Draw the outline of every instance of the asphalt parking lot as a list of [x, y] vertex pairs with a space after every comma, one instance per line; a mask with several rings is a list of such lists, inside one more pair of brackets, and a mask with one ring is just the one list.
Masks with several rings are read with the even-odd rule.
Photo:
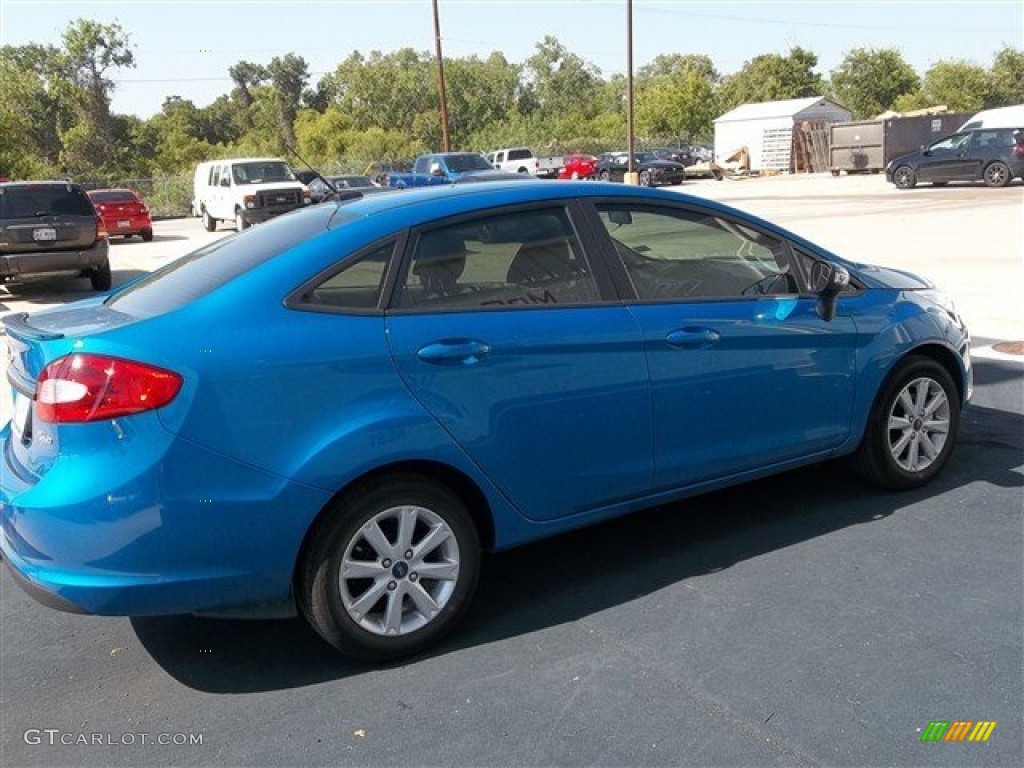
[[[642, 513], [487, 559], [475, 607], [453, 637], [427, 656], [389, 667], [369, 667], [335, 655], [300, 621], [238, 622], [182, 617], [130, 619], [72, 616], [37, 606], [4, 571], [0, 579], [0, 761], [5, 765], [487, 765], [514, 766], [581, 765], [862, 765], [1018, 766], [1024, 751], [1024, 525], [1024, 368], [1019, 357], [992, 352], [993, 342], [1024, 340], [1019, 293], [1024, 284], [1024, 186], [993, 190], [971, 185], [898, 192], [877, 176], [694, 181], [684, 191], [717, 198], [772, 219], [846, 256], [926, 273], [955, 296], [979, 343], [975, 399], [964, 418], [959, 446], [944, 474], [927, 489], [898, 495], [863, 485], [838, 462]], [[117, 242], [111, 250], [116, 282], [150, 270], [212, 238], [194, 219], [158, 223], [154, 243]], [[13, 295], [0, 292], [0, 312], [29, 311], [91, 293], [84, 279], [75, 284], [40, 284]], [[931, 721], [996, 722], [986, 742], [921, 742]]]

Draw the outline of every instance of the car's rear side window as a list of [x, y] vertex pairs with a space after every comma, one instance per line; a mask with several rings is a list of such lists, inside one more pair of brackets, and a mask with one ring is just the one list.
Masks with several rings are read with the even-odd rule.
[[61, 185], [29, 185], [0, 188], [0, 219], [20, 219], [59, 215], [95, 216], [95, 211], [82, 189]]
[[152, 317], [178, 308], [216, 289], [279, 254], [327, 230], [331, 217], [337, 214], [334, 206], [315, 206], [296, 211], [236, 235], [230, 236], [199, 249], [158, 270], [110, 298], [109, 304], [124, 313], [139, 317]]

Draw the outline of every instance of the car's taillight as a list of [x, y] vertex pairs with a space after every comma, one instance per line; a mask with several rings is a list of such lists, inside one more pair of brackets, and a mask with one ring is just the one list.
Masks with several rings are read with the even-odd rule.
[[1020, 144], [1016, 144], [1013, 149], [1014, 155], [1019, 157], [1024, 156], [1024, 145]]
[[161, 407], [171, 402], [181, 388], [182, 378], [176, 373], [146, 364], [118, 358], [83, 353], [64, 356], [47, 365], [37, 380], [35, 415], [43, 421], [54, 423], [87, 422], [105, 420], [137, 413]]

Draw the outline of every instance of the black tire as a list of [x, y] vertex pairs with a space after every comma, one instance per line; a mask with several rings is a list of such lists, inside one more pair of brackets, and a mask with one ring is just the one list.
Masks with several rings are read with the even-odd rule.
[[653, 180], [652, 174], [648, 171], [640, 171], [638, 179], [640, 186], [651, 187], [655, 186]]
[[92, 288], [97, 291], [109, 291], [112, 285], [112, 275], [109, 260], [100, 266], [90, 271], [89, 276]]
[[598, 175], [599, 180], [604, 181], [610, 181], [610, 172], [607, 170], [601, 170]]
[[1012, 176], [1009, 167], [1001, 161], [995, 161], [986, 166], [983, 172], [983, 180], [986, 186], [991, 187], [1005, 187], [1010, 183]]
[[236, 231], [240, 232], [248, 228], [249, 225], [245, 218], [243, 213], [240, 209], [236, 209], [235, 214], [235, 225]]
[[204, 229], [209, 232], [212, 232], [216, 230], [217, 220], [213, 218], [205, 208], [202, 209], [202, 221]]
[[949, 182], [947, 181], [934, 181], [936, 182], [932, 182], [932, 185], [936, 187], [942, 187], [947, 186]]
[[[862, 442], [853, 457], [855, 469], [868, 481], [890, 489], [903, 490], [920, 487], [934, 479], [948, 461], [953, 451], [959, 430], [960, 402], [958, 390], [948, 371], [932, 359], [911, 355], [899, 363], [886, 379], [871, 409]], [[923, 450], [925, 466], [916, 466]], [[907, 403], [912, 405], [908, 414]], [[935, 456], [926, 455], [934, 450]]]
[[149, 242], [153, 240], [154, 235], [152, 229], [147, 228], [141, 231], [141, 236], [144, 241]]
[[900, 189], [911, 189], [916, 186], [917, 180], [916, 174], [914, 170], [908, 166], [900, 166], [893, 170], [893, 182], [896, 187]]
[[[313, 628], [333, 647], [351, 656], [377, 661], [392, 660], [420, 653], [443, 638], [465, 614], [475, 591], [480, 567], [479, 535], [464, 502], [448, 488], [423, 476], [403, 473], [380, 477], [350, 490], [331, 505], [308, 539], [297, 571], [297, 592], [300, 609]], [[408, 528], [412, 543], [406, 553], [386, 549], [398, 545], [400, 530], [399, 516], [413, 514], [417, 523]], [[431, 529], [445, 531], [449, 536], [421, 551], [414, 550], [425, 543]], [[415, 569], [431, 567], [452, 577], [432, 578], [421, 577]], [[344, 562], [357, 569], [360, 576], [341, 577]], [[434, 615], [424, 615], [421, 605], [434, 603], [439, 609]], [[391, 610], [399, 626], [394, 634], [386, 627]], [[370, 544], [371, 532], [384, 535], [377, 546]]]

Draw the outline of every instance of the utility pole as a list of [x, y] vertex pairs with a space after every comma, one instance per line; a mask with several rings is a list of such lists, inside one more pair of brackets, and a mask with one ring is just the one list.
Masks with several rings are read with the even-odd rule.
[[447, 152], [451, 151], [448, 124], [444, 70], [438, 8], [438, 0], [432, 0], [438, 74], [438, 84], [442, 141], [442, 151]]
[[634, 128], [634, 89], [633, 66], [633, 23], [632, 0], [627, 0], [627, 116], [627, 151], [628, 157], [627, 172], [624, 179], [625, 183], [635, 185], [639, 184], [639, 174], [635, 171], [634, 152], [635, 145]]

